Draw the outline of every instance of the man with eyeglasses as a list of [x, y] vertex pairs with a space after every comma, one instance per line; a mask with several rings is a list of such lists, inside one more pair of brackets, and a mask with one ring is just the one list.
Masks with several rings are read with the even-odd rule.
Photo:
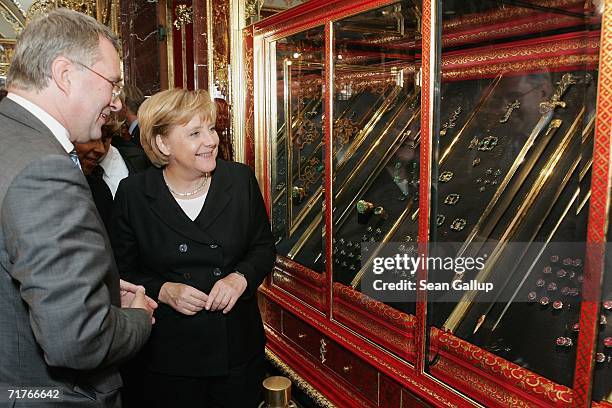
[[120, 407], [119, 389], [122, 383], [116, 367], [136, 353], [146, 341], [150, 333], [155, 302], [145, 296], [143, 288], [120, 280], [108, 240], [74, 150], [74, 144], [101, 138], [101, 128], [111, 111], [120, 110], [121, 77], [117, 39], [109, 29], [86, 15], [65, 9], [58, 9], [30, 23], [21, 34], [7, 78], [8, 95], [0, 103], [0, 406], [23, 407]]

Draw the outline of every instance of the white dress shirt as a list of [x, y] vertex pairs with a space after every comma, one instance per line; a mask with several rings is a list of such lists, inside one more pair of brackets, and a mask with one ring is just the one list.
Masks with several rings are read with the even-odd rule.
[[200, 197], [193, 199], [183, 199], [175, 197], [175, 199], [179, 205], [188, 217], [193, 221], [195, 220], [202, 210], [207, 196], [207, 192]]
[[129, 173], [128, 169], [120, 153], [115, 147], [111, 145], [107, 154], [100, 163], [100, 165], [104, 170], [103, 179], [106, 183], [111, 191], [113, 197], [114, 199], [120, 181], [127, 177]]
[[53, 135], [67, 152], [68, 154], [74, 150], [74, 146], [69, 137], [69, 132], [54, 118], [40, 107], [32, 102], [14, 93], [8, 93], [6, 98], [10, 99], [21, 106], [32, 114], [37, 118], [51, 131]]

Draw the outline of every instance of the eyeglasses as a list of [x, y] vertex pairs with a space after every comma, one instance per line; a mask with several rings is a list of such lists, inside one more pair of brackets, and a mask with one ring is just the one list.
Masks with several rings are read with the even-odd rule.
[[86, 65], [77, 61], [71, 61], [74, 63], [82, 67], [95, 74], [109, 83], [113, 86], [111, 97], [111, 102], [115, 102], [120, 95], [123, 89], [123, 85], [121, 80], [119, 81], [112, 81]]

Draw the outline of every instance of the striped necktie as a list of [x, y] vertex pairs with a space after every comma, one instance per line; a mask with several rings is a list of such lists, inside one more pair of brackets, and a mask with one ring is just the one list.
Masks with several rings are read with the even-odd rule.
[[82, 171], [82, 168], [80, 163], [75, 149], [73, 149], [69, 154], [70, 157], [76, 166]]

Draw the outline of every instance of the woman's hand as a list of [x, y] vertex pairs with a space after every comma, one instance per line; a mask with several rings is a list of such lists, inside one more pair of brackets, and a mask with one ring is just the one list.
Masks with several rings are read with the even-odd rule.
[[223, 314], [230, 312], [238, 299], [245, 290], [248, 284], [244, 276], [236, 273], [232, 273], [216, 282], [209, 294], [204, 309], [212, 311], [223, 310]]
[[170, 306], [178, 312], [189, 316], [194, 315], [203, 309], [209, 297], [205, 293], [185, 284], [172, 282], [165, 282], [161, 288], [159, 293], [158, 300]]

